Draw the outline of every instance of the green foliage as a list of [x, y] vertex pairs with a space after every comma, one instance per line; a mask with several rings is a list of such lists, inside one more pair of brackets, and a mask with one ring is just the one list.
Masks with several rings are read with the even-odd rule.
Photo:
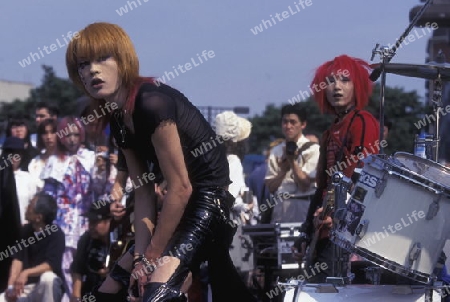
[[[389, 155], [397, 151], [401, 151], [413, 153], [414, 149], [414, 137], [418, 130], [414, 125], [420, 118], [422, 114], [431, 112], [431, 108], [425, 107], [421, 101], [420, 101], [416, 91], [405, 92], [403, 88], [396, 88], [387, 87], [385, 90], [384, 109], [385, 115], [392, 123], [392, 127], [387, 138], [388, 147], [384, 150], [384, 153]], [[378, 117], [379, 116], [380, 94], [380, 85], [377, 84], [370, 99], [369, 105], [367, 109], [369, 111]]]
[[[268, 104], [261, 116], [257, 115], [249, 120], [252, 122], [252, 132], [250, 138], [250, 153], [262, 153], [269, 145], [273, 141], [278, 138], [283, 138], [281, 127], [281, 106], [277, 107], [273, 104]], [[303, 103], [309, 113], [308, 118], [307, 125], [304, 131], [305, 134], [313, 134], [320, 138], [323, 132], [328, 128], [334, 117], [327, 115], [323, 115], [315, 102], [310, 98]]]
[[[403, 151], [413, 153], [414, 136], [418, 131], [414, 124], [418, 121], [423, 114], [430, 113], [431, 109], [424, 106], [420, 101], [416, 91], [405, 92], [402, 88], [396, 88], [386, 87], [385, 94], [385, 114], [393, 124], [392, 128], [387, 139], [388, 145], [383, 153], [391, 154], [397, 151]], [[250, 119], [253, 125], [250, 140], [250, 153], [261, 153], [274, 139], [283, 137], [281, 130], [281, 106], [278, 107], [273, 104], [269, 104], [261, 116], [257, 115]], [[334, 117], [330, 115], [325, 115], [321, 113], [317, 105], [311, 98], [302, 103], [306, 106], [309, 113], [307, 126], [303, 133], [308, 134], [313, 134], [320, 138], [323, 132], [330, 126], [333, 121]], [[367, 110], [377, 116], [379, 115], [380, 86], [377, 84], [374, 89]]]
[[29, 124], [31, 132], [35, 132], [34, 116], [37, 102], [43, 101], [56, 106], [60, 111], [60, 116], [72, 115], [75, 114], [77, 106], [77, 100], [82, 94], [72, 83], [70, 80], [57, 77], [52, 67], [43, 65], [44, 74], [41, 85], [31, 90], [30, 97], [25, 100], [16, 100], [11, 103], [1, 103], [0, 120], [4, 122], [0, 130], [3, 132], [7, 122], [8, 117], [15, 115], [23, 115], [29, 118]]

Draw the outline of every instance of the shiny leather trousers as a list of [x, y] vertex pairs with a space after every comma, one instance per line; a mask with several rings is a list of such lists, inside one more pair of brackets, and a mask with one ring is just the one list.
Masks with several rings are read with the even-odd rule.
[[233, 264], [229, 254], [229, 249], [234, 235], [236, 231], [236, 227], [230, 219], [230, 210], [234, 202], [232, 195], [227, 191], [221, 188], [203, 188], [195, 189], [190, 199], [180, 223], [168, 244], [162, 256], [173, 256], [180, 259], [180, 264], [173, 274], [166, 283], [149, 283], [146, 287], [142, 302], [179, 301], [186, 301], [180, 290], [190, 270], [194, 274], [198, 273], [201, 262], [208, 261], [209, 278], [211, 285], [213, 302], [222, 301], [256, 301], [245, 286]]

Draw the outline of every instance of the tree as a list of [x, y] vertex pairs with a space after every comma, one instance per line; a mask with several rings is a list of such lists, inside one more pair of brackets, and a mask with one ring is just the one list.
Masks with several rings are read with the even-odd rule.
[[[384, 151], [384, 153], [390, 155], [398, 151], [402, 151], [412, 153], [414, 152], [414, 140], [415, 136], [419, 131], [414, 124], [420, 119], [423, 114], [427, 113], [431, 113], [431, 108], [428, 108], [420, 101], [416, 91], [405, 92], [403, 88], [398, 88], [386, 87], [385, 91], [384, 112], [386, 117], [392, 122], [393, 126], [389, 133], [387, 140], [388, 145]], [[378, 83], [375, 87], [369, 102], [368, 110], [376, 116], [379, 117], [380, 93], [380, 86]]]
[[[268, 104], [261, 116], [257, 115], [249, 119], [252, 123], [252, 132], [250, 138], [250, 153], [260, 153], [267, 148], [272, 141], [278, 138], [283, 138], [281, 127], [281, 106], [277, 107], [273, 104]], [[317, 104], [310, 98], [303, 102], [302, 102], [309, 112], [307, 125], [303, 133], [313, 134], [320, 138], [323, 132], [328, 128], [332, 121], [332, 116], [322, 114]]]
[[72, 115], [75, 114], [77, 107], [77, 100], [82, 94], [72, 83], [70, 80], [61, 78], [56, 76], [52, 67], [43, 65], [44, 74], [41, 85], [31, 90], [30, 97], [25, 100], [16, 100], [11, 103], [1, 103], [0, 120], [4, 122], [2, 126], [1, 132], [4, 132], [8, 118], [15, 115], [22, 115], [29, 119], [30, 121], [29, 125], [32, 132], [36, 132], [34, 121], [34, 113], [36, 108], [36, 104], [40, 101], [44, 101], [56, 106], [60, 111], [60, 116]]

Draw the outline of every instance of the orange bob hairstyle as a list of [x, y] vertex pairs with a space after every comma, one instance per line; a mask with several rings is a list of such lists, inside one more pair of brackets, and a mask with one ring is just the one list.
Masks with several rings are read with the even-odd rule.
[[[104, 22], [100, 22], [90, 24], [79, 32], [76, 38], [72, 39], [68, 46], [66, 53], [66, 65], [69, 76], [76, 86], [89, 95], [79, 75], [79, 62], [97, 60], [102, 57], [109, 56], [113, 57], [116, 61], [118, 66], [118, 70], [122, 88], [125, 88], [128, 92], [127, 100], [123, 108], [128, 114], [132, 113], [134, 106], [134, 101], [140, 84], [144, 82], [153, 82], [153, 78], [144, 78], [139, 76], [139, 61], [135, 49], [131, 40], [127, 33], [118, 25]], [[101, 105], [105, 105], [105, 100], [101, 99], [90, 105], [96, 108]], [[100, 127], [102, 128], [106, 125], [108, 117], [101, 117]]]

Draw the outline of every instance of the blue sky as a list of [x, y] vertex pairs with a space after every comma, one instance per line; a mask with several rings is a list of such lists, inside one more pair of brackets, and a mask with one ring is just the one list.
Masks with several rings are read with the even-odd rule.
[[[375, 43], [392, 44], [400, 36], [409, 24], [409, 9], [421, 4], [419, 0], [377, 0], [350, 0], [328, 1], [311, 0], [302, 7], [299, 0], [276, 1], [262, 0], [237, 0], [217, 1], [195, 0], [188, 1], [158, 0], [135, 0], [136, 8], [127, 0], [97, 0], [93, 1], [46, 0], [40, 1], [24, 0], [19, 1], [1, 1], [0, 6], [0, 38], [3, 42], [0, 51], [0, 79], [30, 82], [39, 86], [43, 74], [41, 64], [53, 66], [58, 76], [67, 77], [64, 58], [66, 49], [64, 40], [69, 32], [74, 32], [93, 22], [104, 21], [118, 24], [126, 30], [134, 42], [141, 64], [141, 74], [159, 77], [172, 70], [174, 66], [183, 65], [193, 60], [198, 64], [167, 82], [187, 95], [194, 104], [201, 106], [247, 106], [251, 108], [250, 116], [261, 112], [268, 103], [283, 104], [303, 90], [307, 90], [315, 68], [323, 62], [343, 53], [369, 60]], [[425, 62], [428, 36], [424, 36], [398, 50], [392, 62], [400, 63], [421, 64]], [[424, 96], [424, 80], [393, 75], [388, 75], [387, 84], [417, 91]], [[46, 45], [48, 53], [25, 67], [18, 64], [32, 53], [39, 53]], [[271, 14], [276, 23], [256, 35], [251, 31], [264, 20], [271, 20]], [[214, 56], [200, 64], [197, 57], [205, 50], [214, 52]], [[275, 14], [285, 12], [283, 21], [277, 21]], [[128, 8], [128, 13], [117, 14], [121, 7]]]

